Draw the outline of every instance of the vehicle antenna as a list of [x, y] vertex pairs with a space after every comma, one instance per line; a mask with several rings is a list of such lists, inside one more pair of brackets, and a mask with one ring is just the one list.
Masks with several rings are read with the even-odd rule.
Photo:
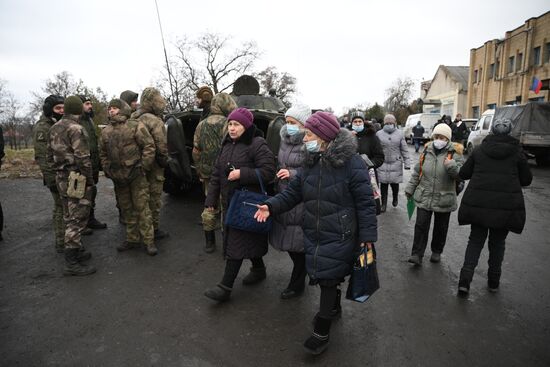
[[177, 105], [181, 110], [182, 108], [181, 104], [179, 100], [178, 93], [174, 91], [173, 83], [172, 79], [173, 79], [167, 55], [164, 38], [160, 15], [158, 7], [157, 0], [155, 0], [155, 3], [157, 14], [161, 37], [163, 46], [164, 53], [168, 75], [168, 76], [172, 98], [175, 98]]

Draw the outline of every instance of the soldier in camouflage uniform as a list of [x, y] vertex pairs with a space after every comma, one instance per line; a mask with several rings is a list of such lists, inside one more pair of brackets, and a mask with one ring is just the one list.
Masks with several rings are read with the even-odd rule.
[[[82, 250], [81, 233], [87, 226], [91, 204], [92, 191], [94, 184], [92, 167], [86, 133], [84, 129], [79, 123], [79, 119], [82, 112], [83, 104], [78, 96], [68, 96], [65, 101], [63, 118], [51, 127], [48, 148], [48, 158], [56, 172], [56, 183], [63, 206], [63, 211], [65, 226], [65, 265], [64, 275], [89, 275], [97, 270], [93, 267], [85, 264], [84, 261], [90, 258], [91, 254]], [[68, 187], [68, 179], [71, 172], [78, 172], [86, 178], [84, 197], [80, 199], [69, 197], [67, 193]]]
[[92, 165], [94, 184], [95, 184], [92, 193], [92, 204], [90, 212], [89, 221], [87, 225], [88, 229], [106, 229], [107, 225], [98, 221], [95, 217], [95, 204], [97, 193], [97, 185], [99, 181], [99, 172], [101, 169], [101, 165], [99, 157], [98, 140], [94, 121], [93, 120], [94, 113], [91, 98], [80, 94], [79, 97], [83, 103], [83, 112], [80, 118], [80, 123], [84, 128], [87, 135], [87, 139], [90, 150], [90, 156]]
[[121, 93], [119, 98], [125, 102], [130, 106], [132, 112], [134, 112], [137, 110], [138, 102], [138, 93], [136, 93], [130, 90], [126, 90]]
[[125, 242], [117, 247], [117, 251], [124, 251], [140, 246], [140, 237], [145, 245], [148, 254], [152, 256], [157, 254], [157, 249], [154, 244], [154, 229], [149, 204], [149, 192], [146, 172], [151, 170], [155, 157], [155, 147], [153, 139], [144, 125], [137, 120], [129, 119], [131, 110], [127, 103], [119, 99], [113, 99], [109, 105], [109, 125], [102, 130], [100, 142], [100, 158], [106, 176], [113, 180], [120, 207], [126, 222], [127, 237]]
[[214, 94], [211, 88], [207, 86], [201, 86], [196, 92], [196, 99], [195, 103], [197, 107], [202, 109], [201, 120], [205, 119], [210, 114], [210, 110], [211, 102], [213, 98]]
[[131, 118], [135, 119], [144, 124], [155, 142], [155, 160], [150, 171], [146, 173], [149, 186], [149, 192], [150, 198], [149, 203], [153, 220], [155, 239], [162, 239], [169, 234], [159, 229], [159, 222], [164, 176], [164, 169], [167, 165], [168, 161], [168, 156], [166, 132], [165, 126], [161, 117], [166, 106], [166, 102], [157, 89], [149, 87], [142, 92], [139, 109], [132, 114]]
[[55, 171], [47, 159], [47, 146], [49, 141], [50, 129], [53, 125], [63, 117], [64, 109], [63, 110], [64, 97], [57, 95], [50, 95], [45, 100], [43, 106], [43, 113], [34, 128], [33, 133], [34, 152], [35, 160], [39, 166], [42, 173], [44, 186], [49, 189], [53, 198], [54, 207], [53, 208], [53, 222], [55, 237], [55, 248], [58, 253], [64, 253], [64, 240], [65, 228], [63, 220], [63, 207], [56, 184], [55, 177]]
[[[206, 197], [208, 185], [216, 160], [221, 148], [221, 144], [224, 137], [227, 132], [227, 117], [237, 106], [234, 100], [229, 94], [223, 93], [219, 93], [211, 100], [210, 113], [206, 119], [200, 121], [195, 131], [192, 155], [199, 178], [203, 185], [203, 189]], [[210, 253], [215, 251], [216, 246], [215, 233], [215, 229], [220, 227], [219, 224], [220, 208], [213, 211], [204, 209], [202, 213], [203, 227], [206, 239], [205, 252]]]

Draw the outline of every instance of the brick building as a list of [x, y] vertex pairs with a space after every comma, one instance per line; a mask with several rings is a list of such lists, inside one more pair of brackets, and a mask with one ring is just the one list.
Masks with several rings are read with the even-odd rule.
[[[487, 41], [484, 45], [470, 51], [470, 62], [468, 84], [467, 117], [478, 118], [483, 111], [504, 105], [522, 104], [532, 101], [549, 101], [550, 61], [550, 11], [538, 17], [529, 19], [521, 26], [505, 33], [505, 38]], [[530, 90], [535, 77], [542, 82], [542, 90], [537, 94]]]

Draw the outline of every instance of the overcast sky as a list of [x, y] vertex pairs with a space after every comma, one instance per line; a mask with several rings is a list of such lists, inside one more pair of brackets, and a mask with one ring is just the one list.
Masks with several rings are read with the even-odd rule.
[[[229, 34], [240, 40], [255, 40], [263, 53], [256, 65], [256, 71], [272, 65], [297, 77], [298, 99], [314, 108], [332, 107], [339, 113], [343, 107], [384, 101], [386, 90], [396, 78], [409, 76], [416, 81], [431, 79], [440, 65], [469, 65], [469, 51], [490, 39], [503, 37], [505, 32], [521, 25], [530, 17], [537, 17], [550, 9], [549, 0], [429, 1], [355, 1], [349, 0], [327, 1], [254, 1], [232, 0], [194, 1], [158, 0], [166, 41], [169, 45], [184, 36], [194, 37], [207, 31]], [[154, 0], [33, 1], [29, 0], [0, 0], [0, 78], [7, 80], [9, 89], [23, 102], [30, 100], [30, 91], [38, 91], [46, 79], [63, 70], [67, 70], [90, 87], [100, 86], [110, 97], [128, 88], [139, 92], [158, 78], [164, 59]]]

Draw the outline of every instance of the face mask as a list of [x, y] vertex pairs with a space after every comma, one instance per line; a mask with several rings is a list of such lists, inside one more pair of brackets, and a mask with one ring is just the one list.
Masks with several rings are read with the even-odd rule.
[[445, 148], [448, 143], [446, 140], [440, 139], [435, 139], [433, 143], [435, 148], [439, 150]]
[[384, 125], [383, 129], [385, 132], [390, 133], [394, 132], [396, 128], [395, 129], [395, 125], [391, 124], [388, 124]]
[[305, 144], [307, 151], [314, 153], [319, 151], [319, 145], [317, 140], [313, 140], [311, 141], [305, 142]]
[[292, 136], [296, 134], [300, 131], [299, 127], [296, 125], [287, 124], [287, 131], [288, 135]]
[[360, 124], [362, 125], [353, 125], [352, 128], [354, 131], [358, 132], [358, 133], [363, 131], [364, 129], [364, 124]]

